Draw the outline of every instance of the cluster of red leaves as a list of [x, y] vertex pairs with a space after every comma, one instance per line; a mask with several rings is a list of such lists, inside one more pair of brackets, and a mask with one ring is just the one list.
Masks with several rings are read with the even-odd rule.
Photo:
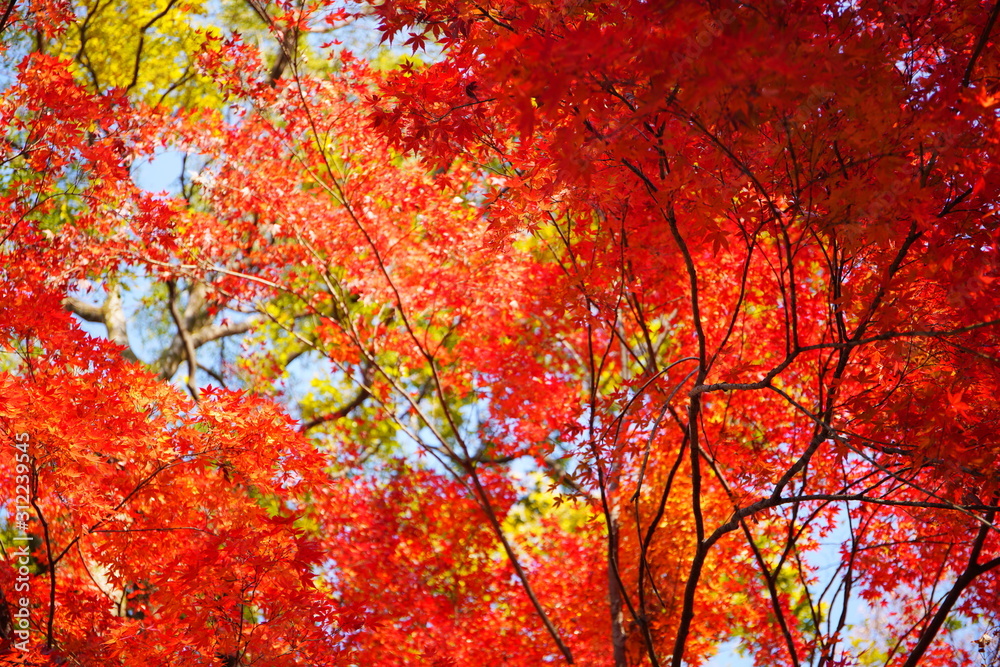
[[[403, 150], [414, 150], [436, 166], [460, 158], [495, 172], [486, 212], [497, 238], [545, 238], [551, 271], [536, 285], [542, 331], [517, 341], [541, 348], [552, 377], [574, 367], [586, 390], [618, 376], [620, 391], [580, 412], [591, 424], [577, 453], [597, 486], [624, 506], [636, 487], [613, 476], [644, 461], [669, 469], [686, 448], [703, 450], [676, 474], [699, 479], [694, 500], [676, 509], [671, 526], [686, 516], [705, 525], [681, 553], [689, 594], [675, 611], [681, 639], [662, 641], [648, 620], [647, 659], [698, 659], [694, 638], [726, 634], [725, 618], [696, 596], [725, 578], [700, 560], [713, 554], [730, 569], [754, 555], [752, 532], [734, 519], [756, 501], [791, 496], [814, 499], [784, 513], [755, 539], [784, 545], [761, 550], [768, 569], [798, 550], [794, 530], [836, 519], [829, 496], [870, 496], [874, 502], [932, 504], [924, 510], [860, 509], [844, 563], [871, 595], [920, 591], [893, 622], [893, 633], [916, 628], [889, 656], [903, 664], [919, 661], [952, 603], [968, 614], [994, 606], [997, 533], [948, 503], [977, 507], [989, 525], [1000, 490], [996, 280], [1000, 277], [1000, 227], [996, 216], [998, 62], [994, 56], [996, 8], [979, 2], [823, 3], [734, 3], [510, 2], [391, 2], [377, 10], [383, 32], [416, 48], [430, 39], [445, 45], [443, 56], [427, 67], [390, 72], [373, 98], [373, 126]], [[816, 651], [833, 659], [836, 635], [803, 640], [793, 613], [752, 628], [762, 664], [772, 664]], [[927, 573], [966, 580], [955, 595], [933, 601]], [[652, 426], [675, 385], [671, 435]], [[643, 563], [656, 548], [655, 538], [646, 550], [636, 544], [621, 553], [622, 563]], [[647, 482], [640, 486], [673, 502], [683, 485]], [[656, 529], [640, 508], [621, 531]], [[666, 381], [646, 385], [665, 365], [692, 358]], [[623, 582], [637, 601], [654, 595], [638, 577]], [[714, 493], [729, 497], [730, 509], [714, 516], [709, 511]], [[790, 605], [788, 591], [771, 590], [773, 605]], [[643, 390], [652, 397], [632, 403], [624, 420], [622, 404]], [[521, 387], [512, 369], [496, 385]], [[938, 651], [933, 660], [962, 660], [961, 654]], [[889, 551], [900, 569], [878, 566]], [[923, 531], [903, 527], [915, 513]], [[651, 325], [670, 327], [665, 341]], [[724, 539], [731, 529], [748, 539]]]

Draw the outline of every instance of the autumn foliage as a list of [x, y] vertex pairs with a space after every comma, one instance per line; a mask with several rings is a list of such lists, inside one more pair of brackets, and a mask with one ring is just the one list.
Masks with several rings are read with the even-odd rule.
[[[108, 666], [651, 665], [751, 664], [830, 667], [993, 664], [990, 629], [1000, 622], [1000, 152], [1000, 3], [970, 0], [695, 2], [577, 0], [236, 2], [0, 1], [2, 164], [0, 168], [0, 593], [0, 664]], [[151, 172], [169, 168], [173, 182], [150, 187]]]

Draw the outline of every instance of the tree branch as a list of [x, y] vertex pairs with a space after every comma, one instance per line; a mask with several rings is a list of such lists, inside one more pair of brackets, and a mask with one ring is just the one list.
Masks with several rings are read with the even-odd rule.
[[138, 362], [138, 357], [131, 348], [127, 330], [127, 321], [122, 303], [119, 284], [109, 284], [106, 288], [107, 296], [100, 307], [70, 296], [65, 297], [62, 301], [63, 307], [68, 311], [80, 317], [85, 321], [102, 324], [106, 327], [108, 338], [115, 343], [123, 347], [122, 356], [129, 361]]
[[315, 417], [303, 424], [300, 428], [300, 432], [304, 433], [325, 423], [337, 420], [347, 416], [355, 409], [362, 405], [371, 395], [367, 386], [362, 386], [355, 397], [348, 403], [334, 411], [320, 416]]
[[974, 50], [964, 74], [961, 84], [962, 89], [970, 85], [972, 75], [976, 63], [984, 48], [1000, 12], [1000, 1], [994, 3], [993, 8], [988, 18], [987, 23], [983, 31], [980, 35], [974, 48]]
[[200, 400], [196, 379], [198, 365], [195, 347], [185, 325], [184, 321], [177, 306], [176, 282], [170, 279], [167, 283], [169, 295], [168, 301], [171, 315], [178, 329], [178, 334], [182, 340], [187, 359], [189, 372], [187, 382], [188, 389], [197, 404]]
[[[247, 333], [260, 323], [261, 317], [251, 317], [241, 322], [213, 325], [207, 325], [193, 331], [188, 330], [188, 338], [195, 349], [219, 339]], [[160, 355], [152, 367], [161, 379], [168, 380], [172, 378], [185, 358], [186, 351], [183, 338], [179, 334], [174, 337], [171, 343]]]

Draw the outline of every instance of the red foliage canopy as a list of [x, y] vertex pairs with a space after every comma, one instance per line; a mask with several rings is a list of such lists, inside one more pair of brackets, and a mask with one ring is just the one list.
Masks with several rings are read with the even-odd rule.
[[[492, 2], [390, 0], [359, 11], [390, 42], [431, 55], [380, 69], [341, 50], [324, 70], [300, 57], [318, 24], [353, 22], [343, 6], [249, 3], [280, 46], [274, 64], [240, 36], [209, 31], [193, 61], [204, 82], [232, 105], [150, 103], [137, 93], [143, 40], [129, 86], [101, 88], [85, 44], [89, 9], [10, 1], [3, 19], [8, 60], [21, 59], [0, 105], [5, 134], [2, 188], [0, 474], [7, 489], [0, 631], [7, 659], [43, 664], [258, 665], [697, 665], [733, 639], [760, 665], [962, 665], [990, 659], [971, 644], [1000, 609], [1000, 423], [998, 159], [1000, 80], [995, 31], [1000, 3], [965, 0], [722, 3], [577, 0]], [[165, 147], [198, 163], [175, 196], [137, 187], [129, 167]], [[122, 294], [141, 292], [150, 335], [167, 341], [151, 364], [128, 337]], [[238, 365], [205, 366], [209, 346], [249, 332]], [[105, 326], [110, 342], [86, 334], [68, 311]], [[80, 43], [75, 61], [41, 46]], [[185, 367], [189, 397], [168, 382]]]

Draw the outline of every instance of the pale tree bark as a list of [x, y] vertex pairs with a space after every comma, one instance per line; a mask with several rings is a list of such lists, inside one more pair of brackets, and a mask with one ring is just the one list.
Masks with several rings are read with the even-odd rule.
[[[213, 341], [246, 333], [253, 329], [262, 320], [258, 315], [239, 322], [217, 324], [213, 322], [206, 298], [207, 288], [204, 283], [197, 282], [187, 289], [187, 300], [180, 318], [184, 333], [195, 350]], [[104, 324], [109, 339], [125, 348], [122, 353], [122, 357], [138, 363], [138, 358], [131, 346], [127, 330], [127, 319], [122, 303], [120, 287], [116, 284], [109, 284], [106, 289], [107, 295], [101, 305], [95, 305], [74, 297], [67, 296], [63, 301], [63, 306], [70, 312], [75, 314], [85, 321]], [[179, 329], [149, 366], [163, 380], [171, 380], [187, 357], [184, 335]]]
[[127, 330], [127, 322], [122, 303], [119, 284], [113, 283], [106, 287], [107, 296], [100, 307], [69, 296], [63, 300], [63, 306], [69, 311], [77, 315], [86, 321], [104, 324], [107, 330], [108, 338], [117, 344], [125, 348], [121, 353], [123, 357], [130, 361], [139, 361], [131, 347]]

